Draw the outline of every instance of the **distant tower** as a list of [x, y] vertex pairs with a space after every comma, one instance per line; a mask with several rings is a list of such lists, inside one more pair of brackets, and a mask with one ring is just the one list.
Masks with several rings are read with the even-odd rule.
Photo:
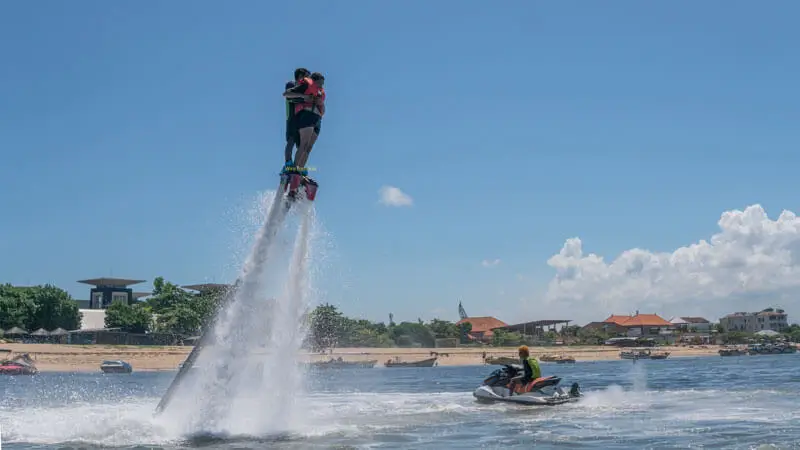
[[393, 313], [389, 313], [389, 326], [394, 325], [393, 318]]
[[463, 307], [461, 302], [459, 302], [459, 315], [461, 320], [468, 318], [468, 316], [466, 312]]

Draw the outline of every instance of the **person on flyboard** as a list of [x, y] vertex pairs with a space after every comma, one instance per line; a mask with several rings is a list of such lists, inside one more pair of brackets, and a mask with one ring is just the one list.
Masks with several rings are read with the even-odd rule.
[[326, 93], [324, 87], [325, 78], [321, 73], [315, 72], [299, 81], [291, 88], [284, 91], [283, 96], [289, 100], [299, 98], [299, 102], [294, 104], [294, 115], [291, 119], [293, 129], [297, 131], [294, 137], [300, 137], [294, 161], [290, 159], [285, 162], [282, 174], [295, 172], [307, 179], [308, 171], [306, 165], [310, 153], [318, 137], [321, 125], [321, 120], [325, 113], [325, 107]]
[[[293, 155], [293, 149], [296, 144], [299, 148], [299, 135], [293, 121], [295, 116], [294, 111], [296, 104], [301, 103], [303, 99], [295, 98], [286, 98], [286, 128], [285, 137], [286, 141], [285, 152], [285, 162], [287, 166], [292, 165]], [[296, 86], [303, 79], [310, 76], [311, 72], [305, 68], [297, 68], [294, 72], [294, 81], [286, 82], [285, 91], [289, 90]]]

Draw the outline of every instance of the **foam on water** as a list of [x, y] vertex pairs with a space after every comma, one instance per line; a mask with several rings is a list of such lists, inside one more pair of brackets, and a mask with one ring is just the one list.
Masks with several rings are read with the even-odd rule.
[[[254, 436], [237, 442], [229, 437], [205, 448], [328, 448], [335, 446], [407, 448], [466, 448], [507, 446], [530, 448], [532, 443], [545, 448], [566, 443], [579, 448], [672, 448], [702, 445], [714, 448], [754, 448], [759, 445], [793, 442], [800, 434], [800, 411], [796, 409], [797, 388], [778, 381], [794, 370], [788, 363], [784, 373], [774, 373], [775, 386], [763, 387], [741, 381], [730, 386], [717, 386], [702, 373], [697, 373], [691, 385], [675, 384], [655, 391], [651, 386], [638, 390], [631, 362], [603, 363], [605, 369], [574, 367], [557, 369], [593, 386], [586, 390], [586, 398], [579, 403], [547, 408], [529, 408], [506, 404], [482, 405], [475, 403], [470, 391], [482, 372], [469, 368], [389, 369], [376, 368], [323, 374], [334, 382], [321, 392], [310, 392], [302, 395], [302, 420], [289, 419], [284, 432], [267, 432], [272, 415], [260, 415], [254, 408], [274, 409], [258, 403], [273, 395], [255, 393], [253, 405], [239, 404], [243, 411], [233, 419], [245, 422], [222, 433]], [[20, 442], [50, 444], [81, 442], [101, 446], [160, 446], [168, 448], [186, 448], [187, 437], [173, 432], [164, 421], [152, 417], [152, 408], [159, 396], [150, 388], [153, 378], [94, 375], [74, 377], [45, 374], [38, 381], [31, 378], [6, 381], [5, 391], [19, 399], [0, 403], [5, 443]], [[675, 367], [647, 365], [648, 386], [673, 380], [681, 373], [692, 370], [690, 363], [674, 361]], [[382, 385], [390, 386], [398, 371], [420, 380], [403, 391], [381, 389]], [[443, 393], [435, 387], [435, 381], [445, 369], [458, 384]], [[262, 441], [269, 435], [281, 434], [279, 445]], [[104, 381], [90, 390], [83, 387], [96, 384], [90, 377]], [[128, 385], [138, 386], [141, 392], [131, 392]], [[34, 406], [46, 401], [56, 401], [51, 405]], [[617, 379], [626, 386], [613, 384]], [[9, 448], [32, 448], [24, 445]]]

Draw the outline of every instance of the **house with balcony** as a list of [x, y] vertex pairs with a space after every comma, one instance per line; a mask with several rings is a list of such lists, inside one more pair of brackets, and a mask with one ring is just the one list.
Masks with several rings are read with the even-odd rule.
[[680, 342], [690, 345], [696, 345], [709, 344], [715, 341], [714, 334], [716, 331], [713, 324], [709, 321], [701, 317], [674, 317], [669, 320], [675, 331], [680, 334]]
[[720, 319], [720, 325], [725, 332], [733, 332], [756, 333], [760, 331], [769, 330], [780, 332], [786, 331], [789, 327], [788, 320], [788, 316], [783, 309], [767, 308], [758, 312], [737, 312], [727, 315]]

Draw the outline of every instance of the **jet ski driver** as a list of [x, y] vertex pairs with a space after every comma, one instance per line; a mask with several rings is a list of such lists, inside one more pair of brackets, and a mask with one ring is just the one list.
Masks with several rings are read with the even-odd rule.
[[536, 379], [541, 377], [541, 370], [538, 361], [534, 358], [530, 356], [528, 347], [523, 345], [519, 347], [518, 352], [519, 357], [524, 370], [524, 374], [512, 378], [509, 384], [510, 394], [508, 395], [514, 395], [517, 385], [525, 385]]

